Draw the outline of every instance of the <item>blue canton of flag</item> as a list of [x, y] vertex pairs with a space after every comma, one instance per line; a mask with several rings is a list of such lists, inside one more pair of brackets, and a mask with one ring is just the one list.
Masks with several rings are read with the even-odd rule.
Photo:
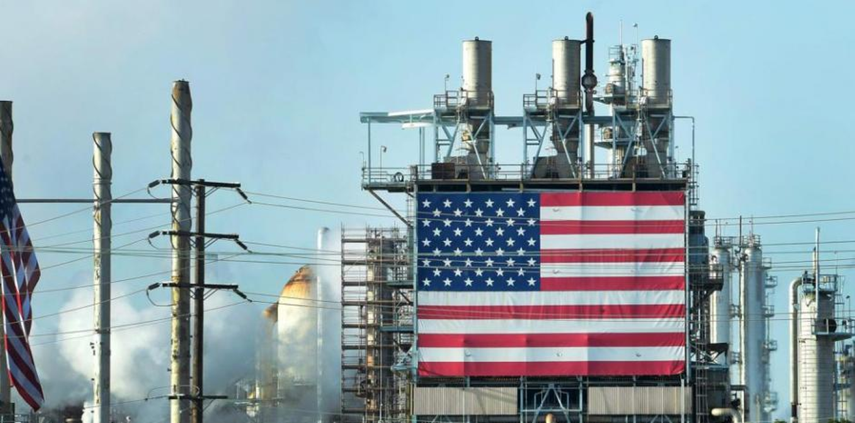
[[538, 194], [514, 193], [418, 193], [417, 198], [417, 232], [418, 254], [417, 279], [418, 289], [424, 291], [536, 291], [540, 289], [540, 199]]

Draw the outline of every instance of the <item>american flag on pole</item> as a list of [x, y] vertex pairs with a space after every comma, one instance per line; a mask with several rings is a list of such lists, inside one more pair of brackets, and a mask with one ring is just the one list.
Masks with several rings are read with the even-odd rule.
[[685, 194], [681, 192], [580, 192], [502, 193], [418, 193], [417, 198], [417, 337], [419, 374], [424, 377], [503, 376], [595, 376], [676, 375], [686, 370]]
[[10, 179], [0, 164], [0, 242], [0, 273], [3, 285], [3, 310], [5, 333], [5, 347], [10, 381], [20, 395], [34, 410], [38, 410], [44, 402], [43, 392], [28, 339], [30, 333], [32, 317], [31, 300], [32, 294], [40, 277], [40, 269], [33, 250], [33, 246], [16, 201]]

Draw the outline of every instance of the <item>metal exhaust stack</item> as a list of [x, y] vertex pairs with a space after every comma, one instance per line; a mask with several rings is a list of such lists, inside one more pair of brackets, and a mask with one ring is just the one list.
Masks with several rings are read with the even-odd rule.
[[97, 132], [93, 134], [94, 148], [93, 160], [94, 172], [94, 222], [93, 245], [95, 253], [94, 258], [94, 276], [93, 285], [95, 306], [94, 311], [94, 331], [97, 338], [94, 344], [95, 361], [93, 396], [94, 412], [93, 423], [110, 423], [110, 391], [111, 321], [111, 206], [112, 196], [111, 192], [112, 170], [111, 161], [112, 147], [111, 134], [106, 132]]
[[[13, 161], [12, 138], [14, 129], [14, 125], [12, 115], [12, 101], [0, 101], [0, 159], [5, 170], [11, 181], [12, 177], [12, 167]], [[5, 362], [5, 356], [2, 360]]]
[[640, 168], [645, 168], [648, 176], [653, 177], [669, 176], [670, 171], [669, 166], [674, 154], [674, 146], [671, 140], [672, 103], [671, 98], [671, 40], [656, 37], [641, 41], [642, 63], [642, 86], [648, 114], [649, 126], [642, 129], [643, 137], [643, 145], [646, 151], [645, 162]]
[[580, 80], [580, 65], [581, 47], [583, 41], [577, 40], [572, 40], [567, 37], [552, 41], [552, 81], [553, 97], [558, 101], [556, 107], [563, 109], [572, 109], [577, 110], [580, 106], [581, 101], [580, 96], [581, 78]]
[[489, 108], [492, 107], [492, 42], [475, 37], [474, 40], [469, 40], [463, 41], [463, 88], [467, 104], [471, 107]]
[[492, 133], [492, 114], [494, 105], [492, 87], [492, 42], [475, 37], [475, 40], [467, 40], [463, 42], [463, 82], [461, 95], [460, 122], [466, 122], [461, 136], [462, 144], [467, 151], [464, 166], [467, 178], [482, 179], [489, 176], [490, 157]]
[[580, 177], [579, 170], [579, 126], [574, 123], [571, 129], [571, 120], [568, 116], [578, 116], [581, 106], [580, 89], [581, 47], [582, 41], [565, 38], [552, 41], [553, 84], [550, 102], [553, 123], [551, 137], [552, 144], [556, 151], [555, 166], [558, 176], [563, 178]]
[[[586, 62], [585, 72], [581, 81], [582, 86], [585, 90], [586, 95], [585, 102], [585, 108], [588, 116], [594, 116], [595, 112], [594, 107], [594, 90], [597, 84], [597, 78], [594, 72], [593, 66], [594, 58], [593, 54], [594, 40], [594, 20], [592, 12], [588, 12], [586, 16], [586, 37], [585, 41], [586, 49]], [[595, 176], [594, 125], [588, 124], [586, 127], [587, 149], [589, 172], [589, 176], [592, 180]]]
[[[11, 101], [0, 101], [0, 159], [8, 177], [13, 184], [12, 172], [13, 160], [12, 139], [14, 127]], [[8, 377], [0, 377], [0, 415], [7, 415], [11, 413], [11, 387]], [[0, 368], [7, 369], [7, 361], [6, 354], [0, 354]], [[5, 338], [5, 325], [0, 324], [0, 337]]]
[[[189, 423], [190, 369], [190, 291], [184, 288], [174, 287], [172, 291], [172, 334], [171, 357], [171, 394], [177, 398], [171, 401], [170, 419], [171, 423]], [[171, 178], [188, 181], [191, 179], [192, 158], [191, 153], [192, 128], [191, 123], [192, 100], [188, 81], [175, 81], [172, 89], [171, 136], [172, 171]], [[187, 184], [172, 184], [172, 231], [178, 231], [172, 237], [172, 282], [186, 286], [190, 281], [190, 246], [188, 237], [179, 235], [177, 233], [188, 233], [192, 230], [191, 223], [191, 187]]]

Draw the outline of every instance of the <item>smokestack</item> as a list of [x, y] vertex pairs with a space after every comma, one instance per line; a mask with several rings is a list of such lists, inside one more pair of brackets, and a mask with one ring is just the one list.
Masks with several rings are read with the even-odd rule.
[[[476, 39], [463, 41], [463, 71], [462, 104], [466, 109], [465, 127], [461, 134], [462, 146], [468, 151], [463, 169], [467, 178], [482, 179], [490, 174], [489, 165], [491, 147], [491, 125], [484, 119], [492, 114], [494, 104], [492, 88], [492, 41]], [[458, 177], [465, 176], [458, 173]]]
[[[172, 335], [171, 358], [171, 394], [182, 398], [171, 400], [170, 423], [188, 423], [190, 402], [184, 399], [190, 395], [190, 293], [188, 289], [175, 287], [172, 291]], [[172, 165], [172, 178], [187, 181], [191, 179], [192, 158], [191, 153], [192, 128], [191, 123], [192, 100], [188, 81], [181, 80], [174, 83], [172, 91], [172, 107], [171, 120], [172, 132], [171, 143]], [[178, 232], [189, 233], [191, 229], [191, 187], [187, 184], [172, 184], [172, 230], [177, 232], [172, 237], [172, 282], [185, 286], [190, 283], [190, 246], [188, 236], [177, 235]]]
[[[13, 184], [12, 174], [13, 158], [12, 143], [12, 138], [14, 127], [12, 115], [12, 101], [0, 101], [0, 159], [7, 175]], [[11, 413], [11, 387], [8, 377], [0, 377], [0, 414], [7, 415]], [[0, 354], [0, 368], [7, 369], [6, 354]], [[0, 325], [0, 337], [5, 338], [5, 325]]]
[[[597, 79], [593, 68], [594, 22], [592, 13], [588, 12], [586, 16], [586, 37], [585, 41], [586, 47], [586, 68], [581, 83], [586, 92], [585, 105], [586, 111], [589, 116], [594, 116], [593, 92], [597, 84]], [[586, 127], [587, 149], [588, 156], [589, 176], [592, 180], [595, 176], [595, 163], [594, 134], [595, 130], [594, 125], [588, 124]]]
[[593, 65], [594, 59], [594, 22], [592, 13], [588, 12], [586, 16], [586, 37], [585, 41], [586, 49], [586, 68], [581, 83], [586, 91], [586, 110], [589, 114], [593, 114], [594, 110], [593, 99], [593, 91], [597, 84], [597, 79], [595, 74]]
[[0, 159], [5, 170], [9, 178], [12, 179], [13, 150], [12, 149], [12, 137], [14, 129], [14, 125], [12, 115], [12, 101], [0, 101]]
[[112, 147], [111, 134], [106, 132], [97, 132], [93, 134], [94, 148], [93, 160], [94, 172], [94, 221], [93, 244], [95, 252], [93, 286], [95, 304], [94, 309], [94, 330], [96, 338], [94, 345], [95, 360], [93, 396], [95, 410], [93, 423], [110, 423], [110, 384], [111, 370], [110, 365], [111, 347], [110, 338], [111, 316], [111, 206], [112, 196], [111, 192], [112, 170], [111, 161]]
[[477, 37], [473, 40], [467, 40], [463, 42], [463, 89], [466, 95], [467, 103], [470, 107], [490, 107], [492, 103], [492, 45], [491, 41], [481, 40]]

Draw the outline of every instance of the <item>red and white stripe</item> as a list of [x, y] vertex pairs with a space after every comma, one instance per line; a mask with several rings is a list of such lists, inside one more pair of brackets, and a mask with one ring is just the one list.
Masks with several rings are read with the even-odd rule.
[[33, 249], [33, 245], [18, 206], [16, 204], [13, 209], [12, 244], [16, 246], [15, 252], [18, 257], [16, 259], [21, 270], [16, 272], [16, 278], [18, 283], [19, 289], [24, 295], [21, 302], [21, 308], [27, 335], [31, 334], [32, 316], [31, 300], [32, 294], [40, 278], [40, 269]]
[[11, 216], [0, 222], [0, 269], [3, 287], [3, 313], [5, 325], [5, 346], [10, 380], [20, 395], [34, 410], [38, 410], [44, 402], [44, 395], [28, 339], [31, 327], [32, 315], [30, 304], [32, 293], [40, 277], [40, 272], [29, 236], [16, 204]]
[[685, 247], [685, 197], [683, 192], [575, 192], [541, 194], [540, 261], [541, 290], [537, 292], [461, 292], [419, 291], [418, 296], [418, 337], [419, 371], [422, 376], [589, 376], [674, 375], [684, 371], [686, 358]]

